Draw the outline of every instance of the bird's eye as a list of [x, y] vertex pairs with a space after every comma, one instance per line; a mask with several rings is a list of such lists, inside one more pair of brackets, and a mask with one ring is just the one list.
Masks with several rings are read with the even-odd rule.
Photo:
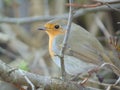
[[59, 29], [60, 26], [59, 25], [55, 25], [55, 29]]

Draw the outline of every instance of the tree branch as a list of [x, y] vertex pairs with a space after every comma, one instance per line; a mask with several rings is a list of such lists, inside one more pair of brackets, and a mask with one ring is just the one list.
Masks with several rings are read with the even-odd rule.
[[[66, 72], [65, 71], [64, 58], [64, 54], [67, 44], [68, 36], [69, 38], [70, 29], [72, 21], [73, 12], [73, 8], [70, 6], [69, 9], [68, 23], [67, 26], [66, 31], [62, 45], [62, 47], [60, 51], [60, 55], [61, 67], [62, 76], [65, 81], [66, 77], [66, 73], [65, 75]], [[70, 4], [73, 3], [73, 0], [69, 0], [69, 2]]]
[[66, 6], [71, 6], [81, 8], [92, 8], [101, 6], [106, 5], [115, 4], [119, 4], [120, 2], [120, 1], [113, 1], [109, 2], [111, 1], [107, 2], [94, 0], [92, 1], [96, 3], [94, 4], [80, 4], [74, 3], [70, 4], [66, 4]]
[[[96, 87], [95, 86], [98, 86], [98, 85], [104, 88], [109, 86], [110, 84], [99, 83], [92, 80], [88, 80], [88, 82], [86, 84], [87, 87], [84, 87], [80, 85], [78, 85], [78, 83], [74, 81], [75, 82], [71, 81], [65, 81], [55, 78], [50, 78], [52, 77], [38, 75], [24, 71], [22, 69], [22, 71], [28, 78], [32, 83], [33, 84], [35, 85], [33, 86], [40, 88], [38, 87], [42, 87], [46, 89], [47, 90], [51, 90], [49, 89], [56, 90], [89, 90], [87, 89], [92, 90], [97, 90], [94, 88], [98, 88]], [[20, 72], [18, 71], [20, 70], [11, 67], [0, 60], [0, 80], [1, 80], [11, 83], [15, 84], [19, 85], [17, 84], [21, 85], [28, 86], [29, 84], [25, 79], [22, 73]], [[119, 86], [112, 86], [112, 89], [117, 89], [119, 90], [120, 88]], [[91, 88], [90, 86], [92, 86], [93, 84], [94, 86], [94, 87]]]
[[[4, 17], [0, 17], [0, 23], [5, 23], [18, 24], [16, 23], [22, 24], [31, 23], [41, 21], [46, 21], [56, 18], [68, 18], [68, 13], [66, 14], [61, 15], [49, 16], [37, 16], [31, 17], [17, 18], [13, 18], [7, 17], [9, 18]], [[92, 8], [88, 8], [77, 10], [75, 14], [74, 13], [73, 18], [83, 15], [89, 12], [93, 12], [99, 10], [99, 11], [102, 10], [112, 10], [110, 8], [103, 6], [102, 7]]]
[[[50, 90], [51, 87], [53, 90], [79, 90], [80, 88], [83, 89], [83, 87], [79, 85], [78, 87], [77, 83], [73, 82], [63, 82], [62, 80], [58, 79], [54, 79], [46, 76], [45, 78], [45, 76], [37, 75], [27, 72], [22, 70], [22, 72], [23, 72], [25, 76], [27, 76], [30, 81], [36, 86], [34, 87], [40, 87], [49, 88], [49, 90]], [[23, 85], [27, 85], [27, 86], [29, 85], [27, 81], [25, 79], [22, 73], [17, 69], [15, 69], [9, 66], [0, 60], [0, 78], [4, 81], [15, 84]], [[47, 88], [46, 90], [48, 90]]]

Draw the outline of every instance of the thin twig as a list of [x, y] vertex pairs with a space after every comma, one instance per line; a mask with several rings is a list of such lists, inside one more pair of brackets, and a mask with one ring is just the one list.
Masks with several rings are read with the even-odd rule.
[[[106, 66], [110, 66], [117, 70], [119, 74], [120, 74], [120, 70], [120, 69], [113, 64], [108, 63], [104, 63], [98, 68], [100, 69]], [[120, 75], [119, 75], [117, 74], [115, 75], [117, 75], [120, 76]]]
[[44, 10], [45, 8], [44, 12], [45, 16], [49, 16], [49, 4], [48, 0], [44, 0]]
[[104, 26], [102, 22], [98, 17], [96, 14], [95, 19], [95, 20], [98, 26], [105, 36], [108, 40], [110, 39], [111, 35], [107, 30], [105, 26]]
[[[118, 12], [120, 12], [120, 9], [115, 8], [110, 5], [109, 3], [105, 3], [105, 5], [109, 7], [109, 8]], [[120, 4], [120, 1], [119, 2]]]
[[[72, 22], [72, 18], [73, 14], [72, 11], [72, 7], [70, 6], [69, 9], [69, 13], [68, 22], [66, 30], [67, 30], [64, 38], [62, 47], [60, 53], [61, 66], [62, 76], [65, 81], [66, 77], [65, 74], [66, 76], [65, 70], [64, 59], [64, 55], [65, 49], [67, 45], [67, 42], [69, 37], [71, 24]], [[74, 0], [69, 0], [70, 5], [71, 4], [73, 1]]]
[[119, 77], [115, 83], [115, 84], [112, 85], [118, 85], [116, 84], [120, 83], [120, 75]]
[[[103, 6], [104, 5], [108, 6], [108, 7], [114, 9], [110, 6], [110, 4], [119, 4], [120, 3], [120, 1], [104, 2], [103, 1], [97, 1], [97, 0], [94, 0], [95, 4], [77, 4], [77, 3], [66, 4], [66, 6], [73, 6], [73, 7], [77, 7], [77, 8], [94, 8], [95, 7]], [[109, 6], [108, 5], [109, 5]]]
[[96, 7], [101, 6], [101, 3], [91, 4], [81, 4], [73, 3], [71, 4], [66, 4], [66, 6], [69, 6], [81, 8], [92, 8]]
[[113, 88], [111, 87], [117, 85], [120, 81], [120, 76], [117, 81], [116, 80], [115, 84], [111, 85], [108, 86], [106, 90], [113, 90], [110, 88]]
[[24, 77], [27, 82], [31, 87], [31, 90], [35, 90], [35, 86], [33, 84], [29, 79], [24, 73], [22, 70], [18, 69], [19, 71]]
[[[0, 23], [5, 23], [18, 24], [16, 23], [23, 24], [30, 23], [42, 21], [46, 21], [56, 18], [68, 18], [68, 13], [61, 15], [47, 16], [34, 16], [30, 17], [16, 18], [12, 18], [8, 17], [0, 18]], [[74, 13], [73, 18], [83, 15], [89, 12], [94, 12], [98, 10], [100, 11], [101, 10], [112, 10], [110, 8], [106, 7], [99, 7], [97, 8], [86, 8], [83, 10], [84, 9], [77, 10], [75, 14]]]
[[109, 85], [106, 90], [111, 90], [111, 86], [113, 85]]
[[[112, 64], [108, 63], [103, 63], [99, 68], [99, 69], [104, 67], [108, 65], [109, 66], [113, 67], [114, 68], [118, 71], [119, 74], [120, 72], [119, 68]], [[119, 77], [117, 81], [116, 80], [115, 84], [110, 84], [107, 88], [106, 90], [111, 90], [112, 86], [114, 85], [114, 86], [118, 84], [120, 81], [120, 74]], [[117, 73], [117, 75], [118, 75], [118, 74]]]
[[117, 24], [120, 24], [120, 22], [117, 22]]
[[[114, 53], [116, 57], [116, 61], [118, 56], [119, 58], [119, 51], [118, 38], [111, 35], [106, 28], [98, 16], [96, 14], [95, 19], [95, 20], [98, 26], [103, 33], [107, 39], [109, 43], [110, 44], [116, 49], [112, 51], [114, 52], [112, 53]], [[115, 52], [115, 50], [116, 50], [116, 51]], [[118, 59], [118, 61], [119, 61], [119, 60]]]
[[6, 49], [5, 49], [1, 47], [0, 48], [0, 53], [1, 53], [11, 58], [17, 58], [17, 56], [11, 52]]

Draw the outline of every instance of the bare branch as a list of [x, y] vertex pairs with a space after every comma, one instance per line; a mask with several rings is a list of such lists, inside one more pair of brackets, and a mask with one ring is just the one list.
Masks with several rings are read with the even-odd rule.
[[[92, 90], [100, 90], [95, 88], [99, 88], [97, 87], [96, 86], [99, 86], [104, 87], [104, 88], [109, 86], [111, 84], [106, 84], [97, 82], [92, 80], [88, 80], [86, 84], [86, 86], [87, 86], [89, 87], [84, 87], [80, 85], [78, 85], [78, 83], [74, 81], [75, 82], [69, 81], [65, 81], [55, 78], [50, 78], [52, 77], [38, 75], [24, 71], [22, 69], [22, 71], [25, 75], [25, 76], [29, 78], [29, 79], [32, 83], [34, 86], [40, 88], [38, 87], [46, 88], [46, 90], [51, 90], [49, 89], [58, 90], [87, 90], [85, 89], [89, 90], [87, 89]], [[0, 80], [2, 80], [10, 83], [22, 85], [27, 86], [29, 85], [27, 81], [26, 83], [25, 77], [24, 79], [23, 74], [20, 73], [18, 69], [15, 69], [9, 66], [0, 60]], [[120, 88], [119, 86], [112, 86], [112, 89], [117, 89], [119, 90]], [[90, 85], [93, 85], [96, 87], [92, 87], [91, 89]]]
[[21, 69], [18, 69], [19, 71], [23, 76], [28, 83], [31, 87], [32, 90], [35, 90], [35, 86], [33, 84], [29, 79], [24, 73]]
[[80, 4], [74, 3], [70, 4], [66, 4], [66, 6], [71, 6], [81, 8], [92, 8], [101, 6], [106, 5], [109, 7], [110, 7], [110, 4], [119, 4], [120, 2], [120, 1], [116, 1], [106, 2], [96, 0], [92, 0], [96, 3], [94, 4]]
[[97, 15], [95, 16], [95, 20], [98, 26], [105, 36], [108, 40], [109, 40], [112, 35], [108, 32], [106, 28], [103, 24], [101, 20], [99, 19]]
[[[68, 13], [66, 14], [61, 15], [49, 16], [35, 16], [31, 17], [17, 18], [5, 18], [7, 17], [2, 18], [4, 17], [0, 18], [0, 23], [8, 23], [15, 24], [19, 23], [20, 24], [31, 23], [41, 21], [46, 21], [56, 18], [68, 18]], [[83, 15], [89, 12], [93, 12], [99, 10], [99, 11], [102, 10], [112, 10], [110, 8], [103, 6], [104, 7], [92, 8], [85, 8], [83, 11], [83, 9], [76, 11], [76, 12], [73, 16], [73, 18]]]
[[[28, 79], [29, 77], [29, 79], [35, 87], [42, 87], [47, 89], [45, 90], [50, 90], [52, 88], [54, 90], [83, 90], [84, 87], [83, 87], [79, 85], [76, 84], [78, 83], [72, 82], [65, 82], [59, 79], [52, 79], [52, 78], [39, 75], [37, 75], [21, 70]], [[12, 68], [0, 60], [0, 78], [4, 81], [15, 84], [23, 85], [27, 85], [28, 86], [29, 84], [26, 80], [21, 72], [17, 69]]]
[[[73, 11], [72, 13], [73, 10], [71, 6], [69, 8], [69, 13], [68, 22], [66, 30], [66, 35], [65, 33], [64, 39], [62, 45], [62, 47], [60, 53], [61, 69], [63, 79], [67, 78], [66, 77], [65, 74], [66, 76], [65, 72], [64, 59], [64, 53], [67, 45], [67, 41], [69, 37], [70, 29], [72, 21]], [[70, 5], [73, 1], [74, 0], [69, 0]]]

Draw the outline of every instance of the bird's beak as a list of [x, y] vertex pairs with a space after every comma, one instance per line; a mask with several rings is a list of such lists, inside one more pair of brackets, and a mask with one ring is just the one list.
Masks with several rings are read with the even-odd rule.
[[46, 28], [44, 27], [39, 27], [38, 30], [46, 30]]

